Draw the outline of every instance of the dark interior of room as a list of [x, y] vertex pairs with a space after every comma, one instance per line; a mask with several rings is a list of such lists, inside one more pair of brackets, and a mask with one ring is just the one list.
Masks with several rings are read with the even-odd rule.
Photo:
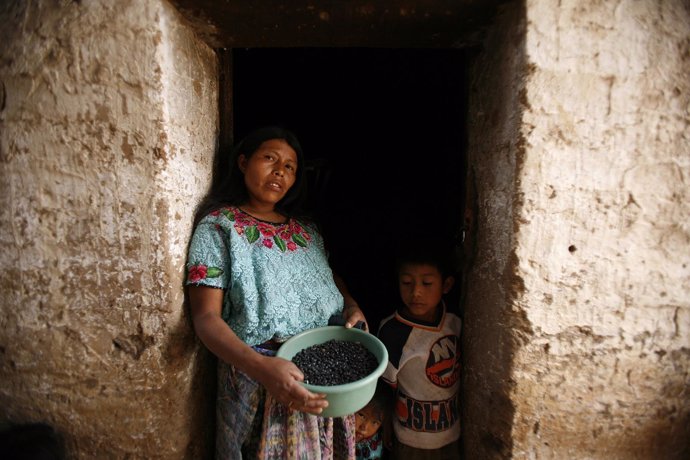
[[[415, 238], [441, 239], [459, 247], [463, 212], [466, 138], [467, 57], [462, 49], [301, 48], [244, 48], [233, 50], [233, 128], [235, 140], [262, 124], [280, 124], [296, 132], [305, 152], [309, 179], [309, 210], [320, 224], [330, 253], [332, 266], [344, 279], [365, 313], [372, 329], [398, 306], [397, 286], [392, 261], [396, 248]], [[447, 300], [457, 310], [458, 289], [454, 289]]]

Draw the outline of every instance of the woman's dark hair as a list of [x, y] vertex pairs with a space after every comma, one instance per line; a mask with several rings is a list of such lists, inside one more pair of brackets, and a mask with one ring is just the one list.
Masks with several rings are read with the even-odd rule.
[[266, 126], [255, 130], [246, 135], [230, 152], [229, 158], [217, 161], [215, 167], [222, 169], [214, 172], [214, 180], [211, 186], [210, 191], [198, 207], [195, 218], [195, 225], [210, 212], [224, 206], [243, 204], [248, 198], [248, 194], [244, 180], [244, 173], [239, 169], [238, 160], [240, 155], [250, 158], [264, 142], [276, 139], [284, 140], [296, 153], [298, 165], [294, 184], [280, 202], [276, 203], [276, 210], [288, 216], [294, 216], [300, 213], [306, 194], [305, 165], [303, 150], [295, 134], [286, 128], [278, 126]]

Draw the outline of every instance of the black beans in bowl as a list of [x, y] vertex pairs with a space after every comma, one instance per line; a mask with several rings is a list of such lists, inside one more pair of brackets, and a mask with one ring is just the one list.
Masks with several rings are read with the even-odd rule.
[[323, 386], [331, 386], [344, 384], [360, 380], [373, 372], [379, 365], [377, 358], [363, 345], [358, 342], [332, 339], [324, 343], [313, 345], [303, 349], [294, 355], [292, 361], [304, 373], [304, 383]]

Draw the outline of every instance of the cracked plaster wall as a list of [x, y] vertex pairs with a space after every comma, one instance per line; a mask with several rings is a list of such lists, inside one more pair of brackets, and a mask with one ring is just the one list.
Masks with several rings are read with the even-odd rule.
[[470, 278], [464, 342], [466, 365], [465, 425], [466, 449], [480, 458], [585, 459], [682, 459], [690, 455], [690, 225], [690, 79], [690, 6], [682, 0], [594, 2], [533, 1], [506, 6], [489, 36], [487, 50], [477, 60], [470, 109], [470, 165], [477, 177], [479, 204], [477, 259]]
[[72, 458], [178, 458], [201, 455], [204, 436], [198, 386], [204, 360], [194, 339], [183, 303], [182, 272], [194, 206], [207, 188], [217, 134], [217, 66], [215, 54], [184, 25], [176, 11], [163, 1], [132, 0], [119, 2], [95, 1], [86, 2], [48, 1], [4, 2], [0, 9], [2, 48], [0, 52], [0, 329], [0, 423], [46, 421], [64, 435]]

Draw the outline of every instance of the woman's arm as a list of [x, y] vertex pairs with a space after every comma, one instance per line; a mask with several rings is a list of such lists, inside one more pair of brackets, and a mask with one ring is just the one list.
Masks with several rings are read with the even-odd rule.
[[189, 286], [189, 294], [192, 317], [195, 331], [205, 346], [221, 360], [232, 365], [263, 385], [278, 401], [295, 409], [317, 415], [328, 405], [324, 395], [310, 392], [298, 383], [304, 379], [302, 372], [291, 362], [281, 358], [267, 357], [258, 353], [240, 339], [221, 317], [224, 290], [203, 286]]
[[364, 329], [368, 331], [368, 324], [364, 315], [354, 298], [350, 294], [344, 281], [340, 276], [334, 273], [333, 275], [335, 283], [344, 298], [343, 316], [346, 320], [345, 328], [352, 328], [358, 321], [362, 321], [366, 324]]

